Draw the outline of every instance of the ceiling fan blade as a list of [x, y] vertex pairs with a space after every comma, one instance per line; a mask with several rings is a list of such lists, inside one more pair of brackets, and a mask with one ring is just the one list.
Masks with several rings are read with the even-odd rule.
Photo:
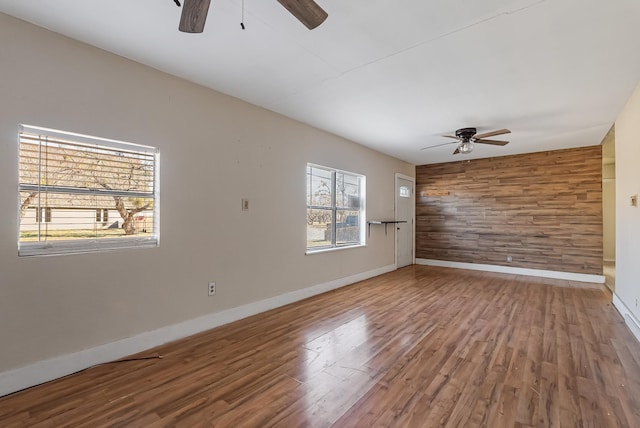
[[511, 133], [511, 131], [507, 129], [500, 129], [502, 130], [498, 130], [476, 135], [474, 137], [476, 140], [481, 139], [488, 137]]
[[444, 143], [431, 146], [424, 147], [419, 150], [424, 150], [428, 149], [452, 144], [457, 143], [458, 142], [446, 142], [448, 143]]
[[312, 0], [278, 0], [278, 2], [286, 8], [289, 12], [309, 29], [313, 29], [320, 25], [328, 16], [327, 12], [322, 9], [319, 5]]
[[509, 143], [508, 141], [493, 140], [477, 139], [473, 139], [474, 143], [488, 144], [492, 145], [503, 146]]
[[454, 136], [450, 135], [444, 135], [443, 137], [457, 139], [458, 141], [459, 137]]
[[193, 33], [202, 33], [204, 28], [210, 3], [210, 0], [184, 0], [183, 8], [180, 21], [179, 28], [180, 32]]
[[453, 155], [460, 153], [460, 147], [457, 147], [455, 151], [454, 150]]

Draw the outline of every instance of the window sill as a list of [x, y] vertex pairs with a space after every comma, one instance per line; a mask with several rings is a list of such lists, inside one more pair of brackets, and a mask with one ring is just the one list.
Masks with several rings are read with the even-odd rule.
[[359, 244], [357, 245], [353, 245], [336, 247], [328, 248], [322, 248], [315, 250], [306, 250], [305, 255], [311, 255], [320, 253], [324, 253], [343, 250], [350, 249], [358, 248], [362, 248], [368, 246], [365, 244]]

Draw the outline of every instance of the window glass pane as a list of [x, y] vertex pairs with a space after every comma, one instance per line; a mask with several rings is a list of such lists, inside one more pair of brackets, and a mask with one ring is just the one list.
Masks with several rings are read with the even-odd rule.
[[324, 207], [332, 207], [332, 197], [331, 193], [332, 189], [332, 171], [320, 168], [309, 166], [307, 169], [307, 206]]
[[352, 208], [359, 209], [361, 204], [360, 199], [360, 177], [342, 172], [336, 172], [336, 206], [343, 208]]
[[410, 196], [410, 190], [408, 186], [400, 186], [399, 191], [399, 196], [409, 198]]
[[359, 211], [345, 210], [338, 210], [336, 213], [337, 218], [336, 229], [336, 245], [360, 244], [360, 215]]
[[332, 209], [307, 209], [307, 248], [327, 247], [332, 245], [332, 235], [333, 231], [332, 224]]

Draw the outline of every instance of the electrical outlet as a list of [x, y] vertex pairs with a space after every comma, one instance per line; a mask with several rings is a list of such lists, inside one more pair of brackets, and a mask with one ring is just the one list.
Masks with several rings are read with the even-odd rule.
[[636, 297], [635, 302], [635, 306], [638, 307], [638, 300]]
[[208, 285], [208, 295], [211, 296], [215, 295], [216, 291], [216, 286], [215, 282], [210, 282]]
[[512, 262], [513, 258], [512, 260], [512, 256], [507, 256], [506, 261], [508, 262]]

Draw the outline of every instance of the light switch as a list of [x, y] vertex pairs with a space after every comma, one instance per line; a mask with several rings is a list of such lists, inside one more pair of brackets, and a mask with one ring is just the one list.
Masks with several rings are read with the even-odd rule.
[[249, 209], [249, 203], [248, 199], [242, 199], [242, 211], [248, 211]]
[[634, 207], [637, 207], [638, 205], [638, 195], [636, 194], [637, 195], [632, 195], [630, 198], [630, 205]]

